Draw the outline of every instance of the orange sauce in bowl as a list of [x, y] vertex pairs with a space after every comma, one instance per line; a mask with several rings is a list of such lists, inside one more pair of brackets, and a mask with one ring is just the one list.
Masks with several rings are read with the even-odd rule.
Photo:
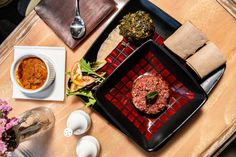
[[24, 88], [26, 89], [33, 90], [37, 89], [43, 86], [47, 78], [48, 73], [47, 68], [44, 62], [40, 59], [36, 57], [30, 57], [22, 60], [17, 67], [15, 75], [16, 75], [16, 79], [19, 85]]

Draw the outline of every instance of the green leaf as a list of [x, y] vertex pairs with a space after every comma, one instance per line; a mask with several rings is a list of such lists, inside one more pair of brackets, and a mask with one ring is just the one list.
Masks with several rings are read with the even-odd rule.
[[[94, 79], [95, 77], [95, 82], [99, 84], [104, 80], [105, 73], [101, 73], [100, 76], [96, 71], [100, 66], [101, 68], [102, 63], [98, 62], [90, 63], [86, 61], [86, 60], [82, 58], [80, 61], [80, 66], [81, 70], [83, 73], [87, 73], [87, 75], [93, 75]], [[88, 107], [94, 105], [96, 103], [96, 99], [93, 96], [92, 92], [86, 89], [81, 89], [77, 91], [73, 92], [72, 93], [68, 87], [66, 90], [66, 95], [69, 96], [82, 96], [87, 97], [88, 102], [85, 102], [85, 105]], [[67, 75], [70, 75], [70, 72], [66, 72]], [[71, 83], [71, 80], [70, 81]]]
[[96, 99], [89, 98], [88, 100], [90, 101], [85, 103], [86, 107], [88, 107], [92, 106], [96, 103]]
[[70, 89], [67, 89], [66, 94], [68, 96], [74, 96], [72, 95], [80, 96], [84, 96], [88, 98], [88, 102], [85, 102], [86, 107], [89, 107], [95, 104], [96, 102], [96, 100], [93, 96], [92, 92], [91, 91], [81, 90], [74, 92], [70, 92]]
[[90, 98], [94, 98], [91, 91], [81, 90], [75, 91], [77, 92], [71, 92], [68, 88], [67, 90], [67, 94], [66, 92], [67, 96], [77, 95], [84, 96]]
[[151, 104], [154, 100], [155, 102], [157, 98], [159, 93], [155, 91], [153, 92], [152, 92], [148, 94], [147, 94], [145, 98], [146, 98], [146, 102], [149, 104]]
[[85, 62], [87, 61], [82, 58], [80, 61], [80, 65], [82, 72], [85, 72], [89, 74], [94, 74], [95, 73], [92, 69], [89, 62]]
[[80, 61], [80, 67], [82, 72], [84, 72], [88, 74], [92, 74], [97, 76], [103, 79], [106, 79], [104, 77], [96, 73], [92, 68], [89, 62], [85, 62], [87, 61], [82, 58]]

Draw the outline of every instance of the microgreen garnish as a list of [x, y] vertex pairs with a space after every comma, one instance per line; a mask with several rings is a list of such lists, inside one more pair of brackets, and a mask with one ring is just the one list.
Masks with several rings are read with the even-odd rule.
[[146, 95], [145, 99], [146, 97], [146, 100], [147, 104], [151, 104], [155, 102], [158, 96], [158, 92], [157, 91], [153, 91], [155, 92], [152, 92]]
[[[95, 84], [92, 87], [88, 85], [89, 86], [84, 86], [81, 88], [77, 88], [76, 90], [78, 91], [75, 91], [73, 87], [72, 89], [74, 90], [69, 89], [66, 90], [66, 95], [69, 96], [73, 96], [73, 95], [86, 97], [87, 98], [85, 103], [86, 107], [88, 107], [92, 106], [96, 103], [96, 99], [93, 97], [93, 93], [90, 91], [95, 88], [101, 83], [102, 83], [104, 79], [105, 81], [105, 77], [104, 77], [106, 73], [104, 72], [100, 74], [99, 74], [96, 72], [100, 67], [101, 69], [102, 63], [98, 62], [94, 62], [92, 63], [88, 62], [84, 59], [82, 58], [79, 63], [81, 71], [82, 71], [83, 75], [84, 76], [89, 75], [94, 78], [94, 80]], [[71, 75], [71, 73], [70, 72], [66, 72], [67, 75]], [[73, 80], [72, 82], [71, 78], [69, 82], [73, 84]], [[69, 84], [70, 88], [72, 87]], [[74, 81], [76, 81], [75, 79]], [[75, 86], [76, 88], [76, 85]]]
[[71, 92], [70, 89], [67, 89], [66, 94], [68, 96], [76, 95], [77, 96], [82, 96], [87, 97], [88, 101], [86, 102], [85, 103], [86, 107], [89, 107], [95, 104], [96, 102], [96, 100], [93, 96], [92, 92], [90, 91], [84, 90], [82, 89], [75, 92]]
[[85, 62], [87, 61], [82, 58], [80, 61], [80, 67], [82, 71], [83, 72], [88, 74], [97, 75], [95, 76], [99, 77], [104, 80], [105, 78], [101, 75], [99, 75], [99, 74], [95, 72], [95, 69], [94, 71], [89, 62]]

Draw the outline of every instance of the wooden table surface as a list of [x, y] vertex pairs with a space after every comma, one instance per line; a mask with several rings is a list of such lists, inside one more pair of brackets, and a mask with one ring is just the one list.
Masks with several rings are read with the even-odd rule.
[[[162, 9], [182, 23], [188, 20], [190, 20], [207, 35], [209, 39], [215, 43], [223, 52], [227, 60], [227, 67], [223, 77], [217, 86], [210, 95], [208, 100], [200, 111], [182, 128], [171, 139], [160, 151], [152, 153], [148, 153], [143, 150], [99, 115], [88, 109], [84, 109], [91, 115], [93, 123], [89, 133], [98, 138], [101, 143], [101, 151], [100, 156], [105, 157], [114, 157], [118, 156], [127, 157], [133, 156], [137, 157], [146, 156], [165, 156], [169, 157], [174, 156], [205, 156], [209, 155], [229, 136], [235, 131], [236, 113], [236, 94], [235, 90], [236, 84], [236, 71], [235, 67], [236, 63], [236, 20], [229, 14], [214, 0], [150, 0], [156, 5]], [[8, 100], [14, 109], [11, 115], [17, 115], [28, 109], [40, 106], [45, 106], [49, 107], [54, 111], [56, 118], [56, 123], [54, 128], [51, 132], [39, 139], [30, 141], [30, 145], [27, 146], [36, 157], [71, 157], [76, 156], [75, 151], [76, 142], [81, 138], [76, 136], [68, 138], [64, 137], [63, 131], [66, 126], [66, 120], [70, 112], [83, 107], [82, 101], [76, 97], [65, 98], [65, 102], [61, 102], [18, 100], [12, 99], [12, 84], [10, 78], [10, 66], [13, 60], [13, 45], [41, 46], [61, 46], [65, 47], [67, 51], [66, 68], [69, 71], [74, 62], [83, 57], [86, 52], [102, 31], [109, 21], [104, 23], [81, 45], [77, 49], [72, 50], [65, 45], [43, 21], [33, 11], [17, 28], [6, 40], [0, 47], [0, 97]], [[119, 0], [122, 4], [125, 0]]]

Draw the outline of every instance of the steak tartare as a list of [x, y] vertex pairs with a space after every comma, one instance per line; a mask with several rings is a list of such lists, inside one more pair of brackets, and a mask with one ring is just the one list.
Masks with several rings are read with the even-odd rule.
[[[131, 93], [132, 95], [132, 100], [135, 107], [139, 110], [147, 114], [156, 114], [161, 111], [167, 107], [167, 102], [170, 95], [170, 91], [168, 82], [164, 81], [161, 75], [153, 76], [155, 75], [151, 75], [147, 74], [149, 75], [143, 75], [137, 78], [134, 83], [133, 86]], [[148, 98], [146, 97], [153, 93], [156, 93], [156, 98], [152, 100], [155, 100], [153, 101], [147, 101]]]

